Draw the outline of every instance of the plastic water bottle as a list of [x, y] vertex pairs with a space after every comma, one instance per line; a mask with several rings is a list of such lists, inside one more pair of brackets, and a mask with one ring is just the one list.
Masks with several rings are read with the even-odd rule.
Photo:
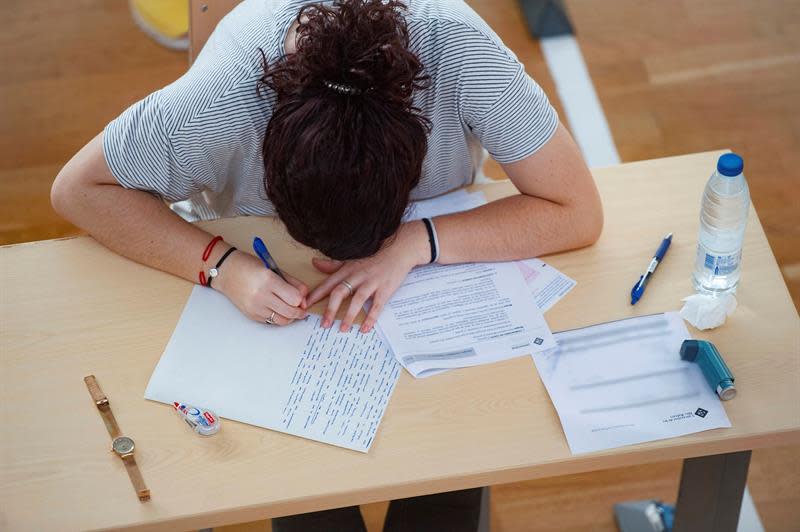
[[716, 170], [706, 184], [701, 205], [700, 226], [696, 263], [693, 275], [694, 286], [699, 292], [717, 294], [735, 292], [740, 279], [740, 273], [743, 238], [749, 210], [750, 199], [748, 186], [743, 173], [743, 160], [738, 154], [730, 153], [721, 156], [718, 161]]

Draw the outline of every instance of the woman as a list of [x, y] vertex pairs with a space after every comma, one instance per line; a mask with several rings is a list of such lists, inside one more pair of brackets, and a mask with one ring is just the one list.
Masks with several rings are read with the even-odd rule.
[[330, 327], [339, 307], [351, 296], [341, 328], [348, 329], [367, 298], [374, 301], [361, 330], [370, 330], [387, 301], [413, 266], [431, 261], [429, 238], [422, 221], [400, 224], [408, 200], [431, 197], [471, 183], [480, 165], [481, 143], [502, 166], [521, 193], [471, 211], [435, 218], [439, 263], [521, 259], [588, 245], [599, 237], [603, 215], [594, 182], [575, 145], [537, 84], [527, 76], [514, 55], [472, 10], [460, 1], [415, 0], [406, 11], [398, 1], [348, 0], [324, 7], [293, 0], [273, 3], [251, 0], [242, 3], [221, 22], [190, 70], [177, 81], [133, 105], [86, 146], [62, 169], [51, 190], [54, 209], [111, 249], [141, 263], [196, 282], [228, 251], [222, 241], [202, 260], [212, 236], [173, 213], [163, 201], [189, 200], [191, 217], [202, 218], [240, 214], [279, 215], [294, 238], [324, 252], [330, 259], [315, 259], [313, 265], [330, 276], [310, 292], [304, 284], [290, 277], [286, 284], [251, 255], [238, 251], [227, 257], [212, 285], [252, 319], [283, 325], [304, 316], [306, 307], [330, 295], [323, 323]]
[[[322, 325], [330, 328], [340, 306], [348, 308], [340, 327], [347, 331], [367, 299], [373, 302], [361, 330], [370, 331], [385, 304], [414, 266], [435, 260], [442, 264], [521, 259], [588, 245], [599, 237], [603, 213], [594, 182], [577, 148], [542, 91], [488, 25], [460, 0], [412, 0], [407, 8], [395, 0], [341, 0], [320, 5], [301, 0], [246, 0], [222, 20], [187, 74], [129, 108], [67, 163], [56, 179], [51, 192], [53, 208], [109, 248], [133, 260], [223, 292], [247, 317], [280, 326], [303, 317], [309, 305], [328, 297]], [[252, 255], [236, 250], [186, 220], [246, 214], [279, 215], [293, 238], [327, 255], [312, 262], [329, 277], [311, 291], [297, 279], [282, 280]], [[432, 239], [423, 221], [401, 223], [408, 201], [432, 197], [471, 183], [479, 171], [484, 147], [499, 162], [520, 193], [463, 213], [438, 217], [431, 223]], [[465, 498], [474, 509], [475, 491]]]

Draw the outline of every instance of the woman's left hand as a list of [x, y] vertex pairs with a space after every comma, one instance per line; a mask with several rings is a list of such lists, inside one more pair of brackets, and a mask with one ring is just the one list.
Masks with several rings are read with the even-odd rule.
[[[392, 241], [386, 245], [376, 254], [368, 258], [348, 261], [341, 261], [313, 258], [312, 263], [319, 271], [329, 274], [328, 278], [314, 288], [308, 298], [309, 307], [329, 295], [329, 301], [322, 320], [322, 327], [331, 327], [341, 304], [352, 295], [348, 309], [339, 329], [343, 332], [350, 330], [353, 322], [367, 300], [372, 299], [372, 304], [368, 314], [360, 329], [362, 333], [370, 332], [384, 306], [404, 280], [409, 271], [417, 265], [427, 263], [430, 257], [430, 247], [426, 230], [422, 221], [415, 221], [402, 225]], [[344, 280], [352, 287], [352, 291], [345, 285]]]

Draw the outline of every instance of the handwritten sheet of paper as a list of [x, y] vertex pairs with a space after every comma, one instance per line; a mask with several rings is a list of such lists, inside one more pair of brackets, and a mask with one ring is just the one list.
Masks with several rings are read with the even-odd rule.
[[327, 329], [319, 327], [320, 317], [315, 315], [285, 327], [270, 327], [245, 318], [222, 294], [200, 286], [194, 288], [176, 328], [147, 386], [145, 398], [170, 404], [179, 401], [206, 407], [223, 417], [363, 452], [369, 450], [398, 378], [400, 367], [377, 333], [361, 334], [355, 328], [349, 333], [340, 333], [337, 326]]
[[571, 451], [575, 454], [598, 451], [622, 446], [674, 437], [716, 428], [731, 426], [721, 402], [706, 381], [697, 364], [681, 361], [679, 353], [681, 342], [691, 337], [678, 313], [671, 312], [611, 322], [555, 334], [559, 347], [533, 355], [534, 362], [559, 416]]
[[541, 312], [536, 306], [530, 296], [522, 275], [514, 264], [508, 263], [473, 263], [442, 266], [432, 265], [415, 268], [387, 304], [378, 320], [378, 325], [399, 362], [415, 377], [429, 376], [443, 370], [490, 363], [554, 347], [555, 343]]

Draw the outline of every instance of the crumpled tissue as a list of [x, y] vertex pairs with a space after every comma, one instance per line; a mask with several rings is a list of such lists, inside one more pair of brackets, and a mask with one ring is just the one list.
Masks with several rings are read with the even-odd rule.
[[733, 294], [726, 294], [718, 296], [697, 293], [683, 298], [684, 305], [681, 309], [679, 313], [681, 317], [699, 330], [705, 330], [717, 327], [725, 323], [727, 317], [733, 313], [737, 306], [737, 301]]

